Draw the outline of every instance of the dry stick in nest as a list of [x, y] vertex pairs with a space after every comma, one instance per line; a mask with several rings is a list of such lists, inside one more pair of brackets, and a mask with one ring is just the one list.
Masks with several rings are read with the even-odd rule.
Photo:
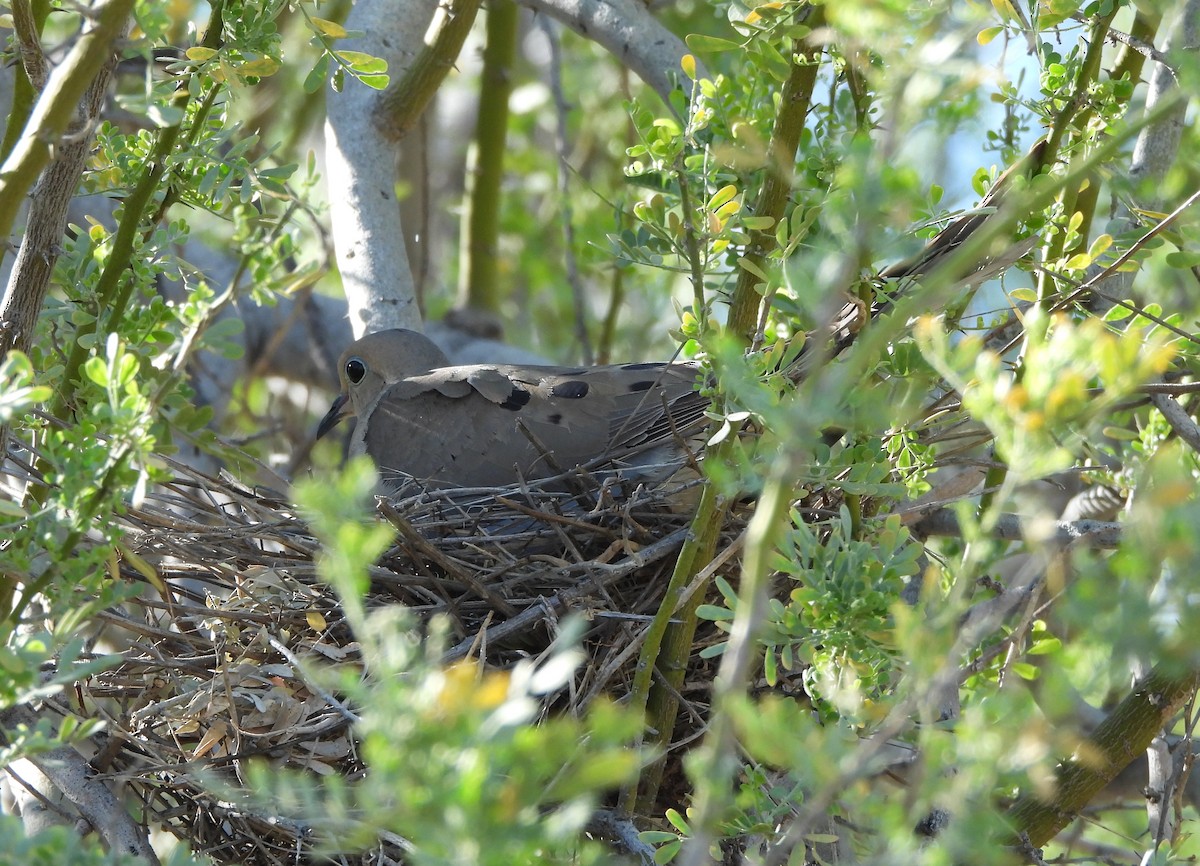
[[468, 570], [430, 543], [384, 498], [379, 498], [378, 503], [379, 512], [402, 534], [406, 545], [413, 553], [426, 558], [442, 569], [451, 577], [470, 587], [474, 593], [508, 618], [515, 616], [517, 611], [510, 603], [487, 588]]
[[[549, 605], [556, 614], [567, 609], [570, 604], [586, 598], [598, 587], [607, 587], [643, 568], [670, 555], [682, 544], [687, 534], [687, 528], [680, 528], [659, 541], [643, 548], [614, 565], [591, 562], [567, 567], [563, 571], [581, 571], [592, 578], [588, 581], [577, 581], [573, 588], [556, 593]], [[534, 627], [545, 614], [544, 610], [537, 606], [531, 606], [511, 619], [487, 629], [487, 639], [493, 643]], [[472, 636], [462, 641], [443, 655], [443, 662], [454, 661], [466, 657], [476, 637]]]

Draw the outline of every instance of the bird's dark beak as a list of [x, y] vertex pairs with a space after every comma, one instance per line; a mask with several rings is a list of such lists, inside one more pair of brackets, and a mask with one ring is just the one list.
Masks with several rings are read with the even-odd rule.
[[347, 402], [348, 398], [346, 394], [339, 394], [335, 399], [331, 407], [319, 424], [317, 431], [316, 438], [320, 439], [336, 426], [345, 416], [351, 414], [349, 411], [343, 411], [343, 408]]

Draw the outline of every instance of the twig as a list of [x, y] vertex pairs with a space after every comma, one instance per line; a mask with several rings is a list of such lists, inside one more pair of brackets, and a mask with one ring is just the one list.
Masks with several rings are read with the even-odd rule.
[[551, 55], [549, 69], [551, 88], [555, 103], [555, 142], [558, 159], [557, 179], [561, 217], [564, 239], [564, 259], [568, 283], [571, 288], [575, 315], [575, 332], [582, 362], [587, 365], [594, 363], [594, 356], [587, 328], [587, 310], [575, 252], [575, 236], [569, 182], [571, 173], [568, 158], [568, 144], [567, 119], [569, 108], [563, 88], [561, 71], [562, 61], [561, 46], [555, 23], [548, 18], [542, 17], [537, 19], [549, 45]]

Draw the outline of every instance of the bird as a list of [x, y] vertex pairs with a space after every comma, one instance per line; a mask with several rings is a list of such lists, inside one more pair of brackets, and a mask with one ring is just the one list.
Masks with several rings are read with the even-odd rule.
[[706, 425], [710, 399], [702, 393], [700, 365], [689, 361], [580, 366], [474, 364], [455, 366], [425, 334], [409, 329], [389, 329], [366, 335], [349, 346], [338, 361], [341, 391], [318, 426], [318, 440], [348, 415], [358, 416], [349, 451], [351, 455], [369, 454], [384, 481], [395, 486], [413, 480], [427, 488], [468, 487], [492, 488], [554, 478], [564, 479], [579, 467], [594, 468], [640, 482], [662, 483], [689, 461], [691, 445]]

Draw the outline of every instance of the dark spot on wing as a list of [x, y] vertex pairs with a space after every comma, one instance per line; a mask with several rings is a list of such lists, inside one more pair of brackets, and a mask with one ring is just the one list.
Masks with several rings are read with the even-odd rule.
[[556, 371], [556, 374], [563, 377], [570, 377], [586, 375], [589, 371], [584, 368], [579, 368], [581, 369]]
[[661, 369], [667, 365], [662, 362], [646, 362], [644, 363], [636, 363], [623, 365], [621, 369], [633, 371], [655, 369]]
[[556, 425], [561, 423], [563, 416], [559, 413], [553, 413], [547, 417], [548, 422]]
[[577, 399], [586, 396], [589, 390], [589, 386], [586, 382], [579, 380], [570, 380], [555, 384], [551, 390], [552, 396], [570, 399]]
[[633, 392], [637, 392], [649, 390], [651, 388], [656, 384], [654, 380], [645, 380], [641, 381], [635, 382], [628, 386], [629, 390]]
[[505, 401], [499, 404], [502, 408], [514, 411], [518, 410], [528, 404], [531, 398], [530, 392], [519, 388], [514, 388]]

